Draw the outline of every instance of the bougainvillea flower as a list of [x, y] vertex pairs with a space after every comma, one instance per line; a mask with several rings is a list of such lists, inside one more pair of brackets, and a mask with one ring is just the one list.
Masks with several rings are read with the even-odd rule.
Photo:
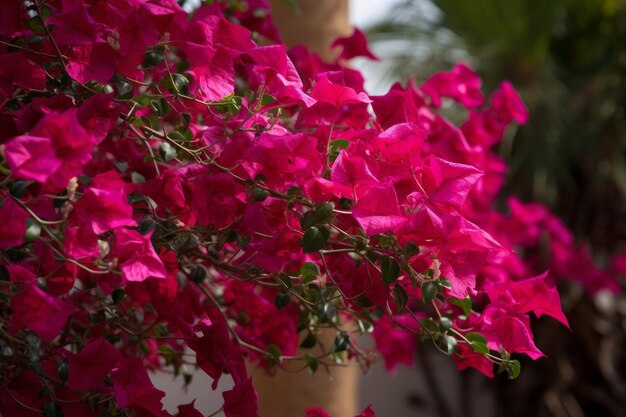
[[252, 384], [252, 380], [248, 379], [247, 381], [236, 383], [233, 389], [222, 393], [224, 400], [224, 413], [226, 417], [258, 417], [258, 396]]
[[568, 322], [560, 307], [560, 298], [556, 288], [549, 288], [546, 282], [547, 272], [538, 276], [511, 283], [505, 287], [489, 286], [486, 288], [486, 292], [493, 301], [501, 300], [509, 304], [508, 311], [519, 313], [534, 312], [537, 318], [544, 314], [552, 317], [568, 327]]
[[365, 93], [356, 91], [352, 88], [329, 81], [329, 74], [325, 74], [319, 78], [312, 90], [311, 96], [320, 103], [325, 103], [337, 108], [345, 104], [371, 103], [371, 101]]
[[[409, 366], [413, 363], [416, 347], [417, 349], [417, 340], [411, 333], [406, 331], [407, 325], [409, 329], [415, 326], [415, 321], [411, 318], [407, 316], [399, 316], [392, 319], [384, 315], [376, 324], [373, 331], [373, 337], [376, 344], [377, 350], [383, 357], [386, 370], [392, 374], [394, 374], [398, 365], [402, 364]], [[394, 321], [403, 326], [401, 327], [394, 325]]]
[[484, 101], [484, 97], [480, 89], [481, 84], [481, 80], [473, 70], [463, 63], [457, 63], [450, 72], [443, 72], [436, 74], [427, 80], [422, 87], [422, 90], [430, 96], [433, 103], [434, 107], [441, 107], [441, 97], [448, 97], [460, 103], [469, 108], [473, 108], [482, 105]]
[[359, 189], [365, 190], [370, 186], [379, 184], [379, 180], [374, 175], [364, 159], [358, 156], [352, 156], [348, 150], [341, 152], [333, 164], [331, 171], [331, 181], [351, 187], [355, 196], [351, 195], [345, 195], [346, 198], [352, 198], [363, 193], [356, 191]]
[[77, 119], [77, 113], [75, 109], [71, 109], [60, 113], [51, 112], [42, 117], [35, 127], [31, 130], [30, 134], [35, 137], [44, 137], [50, 139], [53, 147], [56, 158], [61, 161], [61, 165], [48, 177], [47, 181], [56, 187], [62, 189], [66, 187], [68, 182], [71, 178], [81, 174], [84, 166], [87, 162], [91, 160], [93, 148], [95, 144], [92, 137], [81, 125]]
[[360, 198], [352, 209], [353, 215], [365, 232], [369, 235], [373, 235], [395, 230], [408, 220], [401, 215], [396, 193], [392, 186], [376, 186], [368, 189], [368, 191]]
[[519, 124], [522, 125], [527, 123], [529, 119], [529, 111], [510, 82], [505, 81], [500, 84], [499, 89], [495, 91], [491, 97], [492, 107], [495, 113], [496, 113], [503, 123], [507, 124], [514, 120]]
[[355, 27], [352, 35], [347, 37], [342, 37], [337, 39], [331, 44], [331, 48], [342, 47], [339, 57], [341, 59], [349, 60], [355, 57], [365, 57], [374, 60], [380, 60], [369, 49], [367, 43], [367, 39], [365, 35], [362, 31]]
[[[264, 91], [276, 99], [280, 105], [289, 104], [291, 99], [301, 103], [307, 107], [312, 106], [316, 101], [308, 95], [304, 93], [302, 81], [297, 71], [288, 56], [284, 45], [271, 45], [257, 47], [247, 52], [247, 55], [256, 63], [248, 67], [248, 75], [252, 87], [258, 88], [264, 85]], [[272, 103], [273, 107], [278, 103]]]
[[113, 391], [117, 402], [120, 407], [127, 408], [140, 413], [146, 413], [140, 415], [148, 415], [158, 417], [162, 417], [162, 405], [161, 401], [165, 394], [164, 392], [155, 388], [151, 381], [147, 371], [141, 360], [134, 358], [130, 358], [118, 362], [111, 373], [111, 378], [113, 382]]
[[9, 197], [0, 193], [2, 204], [0, 207], [0, 217], [3, 223], [0, 229], [0, 250], [8, 249], [8, 248], [21, 245], [27, 228], [26, 221], [29, 216], [28, 216], [27, 212]]
[[495, 333], [498, 342], [489, 346], [496, 351], [501, 344], [508, 352], [525, 353], [534, 360], [545, 355], [535, 346], [532, 335], [527, 326], [519, 318], [513, 317], [502, 317], [495, 320], [491, 326]]
[[26, 89], [32, 89], [41, 90], [45, 89], [46, 75], [44, 70], [34, 62], [26, 57], [21, 51], [0, 55], [0, 97], [9, 98], [14, 86]]
[[426, 190], [429, 201], [445, 205], [450, 205], [458, 209], [462, 207], [468, 195], [476, 181], [482, 176], [482, 172], [478, 169], [472, 166], [454, 163], [431, 155], [429, 163], [429, 176], [432, 181], [422, 184]]
[[189, 341], [189, 345], [196, 353], [198, 366], [213, 378], [212, 390], [216, 388], [222, 374], [226, 371], [232, 375], [235, 385], [245, 383], [248, 379], [247, 373], [242, 352], [239, 344], [232, 341], [226, 324], [220, 321], [212, 322], [207, 316], [203, 316], [196, 326], [194, 326], [194, 331], [201, 334], [200, 336], [195, 335]]
[[331, 417], [329, 413], [324, 410], [320, 408], [305, 408], [304, 412], [306, 417]]
[[194, 180], [190, 187], [192, 191], [189, 196], [189, 206], [196, 219], [198, 224], [205, 226], [211, 226], [217, 229], [224, 227], [231, 223], [235, 218], [243, 212], [244, 207], [245, 195], [243, 187], [234, 180], [232, 176], [226, 173], [218, 173], [214, 174], [201, 171], [199, 176], [193, 176]]
[[76, 214], [82, 222], [88, 223], [95, 234], [100, 234], [106, 231], [125, 226], [133, 226], [137, 223], [132, 219], [132, 207], [128, 204], [124, 188], [126, 184], [120, 179], [120, 175], [113, 171], [100, 174], [93, 178], [91, 187], [86, 190], [81, 198], [75, 203], [74, 207]]
[[67, 381], [68, 387], [74, 390], [87, 391], [96, 386], [102, 385], [104, 377], [108, 375], [120, 358], [120, 352], [110, 343], [102, 337], [89, 342], [79, 353], [68, 353], [69, 363], [69, 376]]
[[178, 412], [175, 417], [203, 417], [203, 414], [198, 411], [195, 407], [194, 402], [195, 404], [195, 400], [194, 399], [191, 403], [178, 405]]
[[25, 328], [33, 331], [44, 341], [49, 342], [57, 336], [65, 326], [69, 317], [76, 310], [73, 306], [65, 301], [56, 297], [49, 295], [40, 289], [33, 283], [23, 286], [11, 300], [12, 318], [9, 324], [9, 331], [14, 332]]
[[263, 174], [268, 178], [267, 183], [279, 189], [285, 189], [292, 185], [294, 181], [318, 174], [323, 165], [322, 159], [316, 149], [316, 141], [310, 136], [305, 133], [293, 134], [275, 134], [265, 133], [260, 136], [248, 150], [245, 155], [251, 161], [256, 163], [255, 169], [250, 171], [253, 176]]
[[375, 417], [375, 414], [373, 410], [371, 405], [369, 405], [358, 415], [354, 417]]
[[67, 6], [60, 12], [55, 14], [49, 18], [49, 23], [55, 25], [52, 34], [56, 43], [61, 46], [69, 45], [88, 44], [92, 44], [97, 42], [98, 38], [104, 35], [107, 27], [97, 22], [89, 15], [83, 2], [73, 2], [73, 4]]
[[5, 146], [5, 154], [10, 168], [17, 178], [37, 181], [44, 184], [62, 165], [62, 161], [56, 156], [51, 139], [46, 137], [30, 136], [19, 136], [10, 140]]
[[72, 78], [80, 83], [86, 83], [90, 81], [94, 81], [105, 84], [114, 76], [116, 68], [115, 66], [116, 58], [115, 51], [111, 48], [109, 44], [101, 42], [102, 43], [91, 43], [72, 46], [68, 55], [69, 61], [66, 66], [66, 70]]
[[125, 228], [119, 228], [114, 230], [114, 243], [112, 249], [112, 255], [118, 258], [123, 278], [127, 281], [143, 281], [149, 278], [166, 278], [166, 272], [162, 261], [156, 253], [150, 239], [152, 232], [142, 236], [138, 231]]

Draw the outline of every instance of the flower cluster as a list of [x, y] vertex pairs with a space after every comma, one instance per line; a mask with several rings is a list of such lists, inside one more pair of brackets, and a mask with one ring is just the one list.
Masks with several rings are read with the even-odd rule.
[[[213, 390], [224, 373], [233, 378], [234, 388], [223, 393], [226, 417], [257, 416], [257, 397], [245, 365], [245, 359], [273, 372], [286, 361], [299, 361], [311, 371], [353, 359], [367, 368], [373, 355], [359, 346], [356, 334], [371, 333], [388, 369], [411, 361], [417, 339], [427, 340], [454, 359], [460, 368], [473, 367], [492, 377], [495, 368], [515, 378], [521, 369], [511, 353], [543, 356], [534, 343], [528, 314], [549, 315], [567, 325], [554, 285], [512, 249], [516, 246], [537, 247], [542, 234], [550, 232], [555, 269], [581, 270], [569, 260], [576, 247], [567, 231], [542, 208], [513, 201], [511, 216], [502, 216], [491, 205], [503, 182], [505, 165], [491, 150], [510, 122], [526, 123], [529, 114], [510, 84], [505, 82], [485, 101], [479, 77], [463, 63], [421, 85], [395, 86], [384, 96], [367, 96], [358, 71], [322, 61], [301, 46], [288, 51], [279, 41], [263, 1], [212, 3], [189, 15], [173, 0], [11, 0], [0, 3], [0, 219], [0, 299], [0, 408], [5, 416], [53, 415], [78, 416], [169, 416], [160, 403], [165, 393], [153, 386], [147, 372], [166, 368], [189, 379], [189, 368], [197, 367], [213, 378]], [[359, 31], [335, 43], [344, 57], [371, 56]], [[323, 327], [336, 332], [335, 342], [317, 356], [306, 352], [319, 345], [318, 333]], [[468, 113], [460, 128], [443, 115], [449, 102]], [[200, 416], [193, 403], [179, 406], [178, 416]], [[326, 415], [321, 409], [308, 409], [308, 415]], [[610, 278], [594, 286], [611, 286]], [[254, 41], [264, 36], [264, 47]]]

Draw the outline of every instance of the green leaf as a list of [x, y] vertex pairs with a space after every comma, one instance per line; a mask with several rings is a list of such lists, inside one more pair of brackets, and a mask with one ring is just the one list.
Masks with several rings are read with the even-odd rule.
[[307, 367], [313, 375], [317, 371], [319, 363], [317, 359], [314, 357], [306, 353], [305, 358], [307, 363]]
[[159, 147], [159, 153], [162, 159], [167, 162], [173, 160], [176, 156], [176, 150], [167, 142], [162, 142]]
[[63, 382], [67, 381], [69, 374], [69, 364], [59, 359], [57, 359], [57, 372], [59, 376]]
[[269, 344], [266, 348], [269, 354], [268, 360], [270, 364], [277, 365], [281, 363], [281, 356], [282, 354], [280, 349], [277, 345], [273, 344]]
[[132, 183], [145, 183], [146, 180], [145, 177], [137, 172], [132, 172], [131, 175], [131, 179]]
[[3, 282], [10, 282], [10, 275], [7, 268], [3, 265], [0, 265], [0, 281]]
[[51, 396], [52, 394], [52, 390], [47, 386], [45, 385], [40, 389], [38, 397], [41, 399], [42, 398], [46, 398]]
[[129, 166], [130, 165], [126, 162], [120, 161], [114, 161], [113, 163], [116, 169], [122, 174], [123, 174], [128, 170]]
[[471, 345], [472, 350], [477, 353], [484, 354], [486, 354], [490, 352], [490, 351], [487, 345], [486, 344], [482, 344], [478, 342], [472, 342]]
[[391, 247], [394, 241], [390, 236], [384, 234], [380, 234], [378, 238], [378, 246], [379, 246], [384, 249]]
[[366, 320], [361, 319], [357, 319], [357, 324], [359, 328], [360, 333], [363, 334], [371, 333], [373, 331], [373, 327], [372, 323]]
[[337, 287], [331, 284], [330, 284], [321, 288], [321, 290], [322, 298], [327, 301], [330, 301], [336, 298], [337, 292]]
[[163, 116], [167, 115], [170, 109], [169, 103], [164, 99], [156, 99], [156, 100], [151, 101], [150, 106], [155, 113], [157, 115], [162, 117]]
[[16, 180], [18, 181], [14, 181], [9, 184], [9, 191], [11, 195], [17, 198], [21, 198], [25, 193], [29, 185], [30, 184], [26, 181]]
[[307, 336], [302, 342], [300, 345], [301, 348], [311, 348], [315, 346], [317, 342], [317, 337], [311, 332], [309, 332]]
[[470, 332], [464, 335], [470, 341], [472, 350], [477, 353], [486, 354], [490, 351], [487, 345], [487, 340], [482, 334]]
[[430, 304], [435, 298], [438, 292], [437, 283], [430, 281], [426, 281], [422, 283], [421, 292], [422, 290], [422, 299], [425, 304]]
[[457, 345], [457, 341], [453, 336], [446, 334], [444, 334], [442, 339], [443, 341], [443, 347], [446, 353], [449, 355], [453, 354], [455, 352]]
[[383, 282], [388, 285], [394, 282], [398, 279], [400, 271], [399, 264], [392, 258], [388, 256], [383, 256], [381, 263], [381, 269]]
[[[520, 376], [521, 368], [521, 363], [517, 360], [510, 360], [510, 357], [505, 359], [502, 363], [501, 361], [498, 371], [498, 373], [506, 372], [509, 379], [515, 379]], [[503, 357], [504, 359], [504, 354]]]
[[181, 121], [181, 124], [186, 128], [188, 128], [191, 122], [192, 117], [190, 113], [184, 113], [184, 112], [179, 114], [179, 117]]
[[303, 284], [307, 284], [315, 279], [320, 276], [320, 271], [317, 265], [313, 263], [309, 262], [305, 262], [300, 269], [300, 276], [301, 274]]
[[250, 242], [252, 238], [250, 237], [252, 236], [246, 236], [238, 235], [237, 238], [237, 242], [240, 248], [245, 248]]
[[171, 77], [165, 77], [162, 83], [164, 87], [173, 93], [183, 91], [184, 88], [190, 81], [185, 75], [177, 73], [171, 75]]
[[286, 307], [289, 303], [291, 299], [291, 294], [287, 292], [282, 292], [278, 294], [277, 294], [275, 298], [275, 305], [277, 309], [280, 309]]
[[302, 229], [305, 230], [316, 225], [317, 221], [316, 220], [315, 212], [313, 211], [306, 211], [299, 220]]
[[354, 300], [357, 305], [361, 307], [368, 308], [374, 305], [372, 301], [368, 299], [365, 295], [360, 295]]
[[168, 138], [174, 141], [179, 142], [187, 142], [188, 140], [188, 138], [184, 135], [181, 133], [177, 131], [173, 132], [167, 134]]
[[35, 17], [30, 19], [26, 22], [26, 26], [34, 32], [38, 34], [42, 35], [46, 33], [46, 30], [43, 22], [39, 17]]
[[396, 284], [393, 291], [394, 293], [394, 298], [398, 306], [398, 312], [402, 311], [406, 305], [408, 300], [408, 296], [405, 289], [400, 285]]
[[338, 203], [340, 208], [344, 210], [350, 210], [353, 205], [355, 204], [353, 200], [347, 198], [341, 197]]
[[276, 98], [269, 94], [264, 94], [261, 98], [260, 102], [262, 106], [264, 106], [272, 103], [276, 101]]
[[333, 346], [332, 351], [333, 353], [340, 352], [348, 350], [348, 349], [350, 345], [350, 339], [348, 334], [342, 331], [338, 331]]
[[23, 238], [25, 244], [26, 243], [31, 242], [39, 237], [41, 232], [41, 225], [33, 219], [28, 218], [26, 221], [26, 231]]
[[445, 288], [450, 289], [452, 288], [450, 280], [449, 280], [445, 278], [440, 278], [439, 281], [440, 285]]
[[321, 293], [318, 287], [314, 285], [309, 285], [309, 287], [303, 294], [306, 300], [314, 304], [318, 304], [320, 302], [321, 298]]
[[147, 68], [155, 66], [160, 64], [164, 60], [164, 56], [163, 51], [159, 48], [154, 49], [156, 50], [151, 50], [146, 53], [142, 65], [143, 68]]
[[40, 12], [39, 14], [42, 20], [43, 18], [44, 22], [51, 14], [51, 9], [48, 7], [44, 6], [40, 8]]
[[518, 378], [521, 372], [521, 365], [519, 361], [517, 360], [513, 360], [507, 363], [507, 371], [509, 378], [510, 379], [514, 379]]
[[116, 97], [120, 99], [131, 99], [133, 95], [133, 86], [125, 81], [121, 80], [117, 80], [116, 82], [115, 80], [115, 85], [117, 92]]
[[205, 280], [207, 275], [206, 271], [202, 266], [198, 265], [193, 265], [190, 270], [189, 277], [191, 281], [197, 284], [201, 283]]
[[463, 313], [467, 316], [469, 316], [471, 312], [471, 299], [468, 295], [467, 297], [463, 299], [451, 298], [449, 300], [452, 304], [456, 305], [462, 309]]
[[266, 200], [269, 195], [268, 191], [262, 188], [258, 187], [254, 187], [253, 190], [253, 201], [257, 202], [261, 202], [265, 200]]
[[117, 304], [121, 301], [125, 294], [124, 292], [124, 288], [120, 287], [114, 290], [111, 296], [112, 298], [113, 304]]
[[282, 2], [290, 8], [291, 8], [295, 15], [299, 15], [301, 14], [301, 10], [299, 5], [298, 4], [297, 0], [282, 0]]
[[419, 322], [421, 326], [431, 332], [438, 332], [439, 330], [439, 325], [431, 318], [427, 318], [425, 319], [419, 319]]
[[319, 227], [309, 227], [305, 232], [301, 241], [301, 245], [305, 253], [317, 252], [323, 248], [325, 244], [327, 239], [322, 232]]
[[156, 224], [153, 220], [149, 218], [146, 218], [140, 222], [137, 229], [140, 234], [145, 235], [152, 231], [156, 229]]
[[294, 198], [292, 197], [303, 196], [302, 191], [299, 187], [295, 186], [291, 186], [286, 192], [286, 193], [288, 196]]
[[36, 284], [41, 290], [46, 291], [47, 291], [47, 281], [46, 279], [42, 277], [38, 277], [36, 280]]
[[282, 272], [277, 275], [277, 276], [281, 283], [287, 291], [293, 287], [293, 282], [291, 276], [283, 272]]
[[333, 218], [334, 203], [330, 202], [320, 202], [315, 205], [315, 219], [318, 224], [327, 224], [331, 222]]
[[337, 310], [335, 306], [333, 304], [329, 303], [325, 303], [321, 308], [320, 319], [322, 323], [333, 323], [334, 320], [337, 315]]
[[344, 139], [337, 139], [330, 142], [328, 148], [328, 160], [331, 162], [335, 161], [339, 154], [342, 150], [347, 148], [350, 142]]
[[444, 332], [448, 330], [452, 327], [452, 320], [451, 320], [447, 317], [441, 317], [439, 321], [439, 327], [442, 332]]
[[48, 403], [44, 403], [42, 409], [42, 413], [44, 417], [56, 417], [62, 415], [59, 413], [57, 413], [57, 407], [55, 403], [51, 402], [46, 402]]
[[402, 250], [404, 259], [408, 259], [414, 255], [419, 253], [419, 247], [415, 244], [412, 242], [407, 242], [403, 248]]
[[487, 340], [486, 339], [482, 334], [478, 333], [471, 332], [464, 335], [470, 342], [474, 343], [474, 342], [482, 344], [487, 344]]

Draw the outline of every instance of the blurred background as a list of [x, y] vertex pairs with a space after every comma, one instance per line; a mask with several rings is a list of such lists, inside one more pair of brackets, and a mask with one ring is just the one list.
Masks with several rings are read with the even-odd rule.
[[[381, 93], [393, 82], [414, 78], [419, 84], [436, 71], [448, 70], [459, 60], [469, 63], [483, 79], [486, 92], [492, 92], [501, 80], [509, 79], [517, 89], [531, 112], [531, 123], [508, 133], [497, 149], [508, 163], [507, 182], [500, 201], [513, 194], [525, 202], [537, 201], [546, 205], [572, 230], [578, 243], [587, 247], [598, 268], [604, 268], [626, 249], [626, 0], [472, 0], [415, 0], [391, 2], [384, 17], [371, 20], [361, 16], [373, 50], [381, 59], [381, 63], [359, 62], [367, 76], [369, 89]], [[536, 361], [525, 360], [521, 379], [511, 382], [500, 379], [487, 380], [471, 372], [449, 373], [438, 381], [429, 381], [427, 390], [412, 390], [409, 401], [416, 415], [429, 410], [439, 416], [626, 416], [626, 300], [623, 286], [617, 294], [604, 291], [592, 293], [563, 277], [559, 285], [563, 307], [572, 327], [572, 333], [545, 319], [533, 323], [538, 345], [549, 357]], [[418, 372], [427, 373], [427, 359], [417, 361]], [[420, 350], [418, 356], [433, 357], [432, 353]]]

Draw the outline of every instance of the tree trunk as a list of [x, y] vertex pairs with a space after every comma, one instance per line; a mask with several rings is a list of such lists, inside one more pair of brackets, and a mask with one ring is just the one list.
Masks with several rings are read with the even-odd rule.
[[349, 23], [348, 8], [348, 0], [294, 0], [300, 10], [299, 14], [295, 13], [285, 0], [271, 0], [272, 14], [275, 23], [288, 48], [297, 44], [304, 44], [313, 51], [318, 53], [324, 59], [332, 59], [335, 55], [330, 49], [331, 42], [338, 37], [350, 35], [352, 31]]
[[[293, 361], [285, 364], [285, 369], [280, 369], [275, 376], [268, 375], [254, 365], [249, 366], [253, 382], [259, 396], [260, 417], [304, 417], [304, 408], [319, 407], [324, 409], [333, 417], [353, 417], [357, 414], [358, 382], [360, 371], [357, 363], [349, 363], [345, 366], [335, 366], [329, 367], [330, 372], [320, 365], [316, 373], [312, 375], [307, 369], [301, 369], [304, 365], [304, 361]], [[335, 331], [324, 331], [318, 336], [325, 346], [331, 346], [334, 340]], [[321, 350], [314, 348], [298, 353], [309, 353], [313, 355], [319, 355]]]

